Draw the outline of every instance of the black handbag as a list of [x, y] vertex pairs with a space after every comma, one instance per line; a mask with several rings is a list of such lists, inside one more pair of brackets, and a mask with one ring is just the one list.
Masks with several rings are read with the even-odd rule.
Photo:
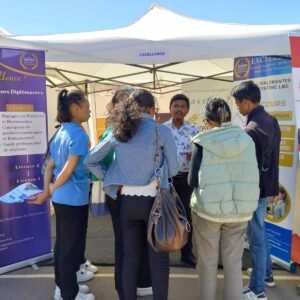
[[186, 213], [183, 205], [172, 183], [169, 183], [169, 189], [161, 188], [160, 183], [161, 172], [160, 165], [160, 151], [158, 139], [158, 129], [156, 124], [156, 152], [155, 156], [156, 168], [155, 173], [158, 183], [157, 192], [153, 206], [149, 217], [147, 239], [154, 250], [158, 252], [170, 252], [179, 250], [188, 242], [188, 234], [191, 228], [186, 216]]

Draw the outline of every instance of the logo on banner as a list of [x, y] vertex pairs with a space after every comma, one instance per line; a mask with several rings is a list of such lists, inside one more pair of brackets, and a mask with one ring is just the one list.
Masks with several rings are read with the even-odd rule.
[[150, 49], [143, 49], [137, 50], [137, 59], [141, 61], [147, 61], [158, 60], [163, 61], [168, 59], [169, 57], [169, 51], [166, 49], [156, 49], [152, 48]]
[[238, 58], [235, 60], [234, 69], [234, 75], [237, 80], [245, 79], [249, 77], [249, 76], [251, 65], [250, 59], [246, 57], [242, 58]]
[[24, 53], [20, 55], [19, 63], [23, 69], [31, 71], [37, 69], [37, 68], [39, 64], [37, 55], [36, 55], [33, 53]]

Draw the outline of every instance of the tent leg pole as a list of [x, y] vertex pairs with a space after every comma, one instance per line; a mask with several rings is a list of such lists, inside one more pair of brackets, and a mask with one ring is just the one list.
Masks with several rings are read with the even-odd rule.
[[84, 92], [87, 97], [88, 94], [88, 83], [89, 82], [85, 81], [84, 86]]
[[153, 70], [152, 68], [153, 72], [152, 70], [153, 76], [153, 88], [155, 92], [156, 88], [156, 72], [155, 63], [153, 66]]

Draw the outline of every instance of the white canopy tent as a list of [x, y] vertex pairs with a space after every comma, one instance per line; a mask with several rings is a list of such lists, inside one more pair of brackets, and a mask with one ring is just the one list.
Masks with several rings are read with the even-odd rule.
[[[173, 92], [181, 88], [182, 82], [194, 81], [207, 78], [228, 81], [232, 74], [234, 57], [255, 56], [265, 55], [270, 56], [290, 55], [289, 34], [293, 32], [300, 32], [300, 24], [286, 25], [257, 25], [233, 24], [194, 19], [182, 16], [157, 5], [152, 5], [146, 14], [134, 23], [128, 26], [117, 29], [82, 33], [28, 36], [13, 36], [0, 27], [0, 47], [46, 50], [47, 78], [47, 85], [53, 88], [60, 88], [74, 86], [90, 94], [113, 89], [118, 85], [129, 84], [150, 89], [159, 95]], [[52, 106], [48, 111], [55, 111], [55, 101]], [[50, 97], [54, 97], [55, 91], [51, 90]], [[47, 119], [54, 120], [55, 113]], [[299, 223], [293, 228], [300, 228]], [[96, 136], [92, 139], [96, 141]]]
[[162, 94], [176, 90], [184, 79], [195, 80], [206, 78], [221, 80], [225, 76], [232, 75], [233, 63], [232, 57], [263, 55], [290, 55], [288, 36], [290, 32], [300, 31], [300, 24], [290, 25], [251, 25], [233, 24], [213, 22], [185, 17], [156, 5], [152, 5], [146, 14], [133, 24], [119, 29], [81, 33], [29, 36], [13, 36], [4, 31], [0, 31], [0, 47], [16, 47], [46, 50], [47, 76], [47, 82], [50, 87], [59, 87], [75, 86], [88, 92], [87, 85], [94, 82], [101, 83], [101, 90], [110, 89], [116, 85], [129, 84], [150, 88], [154, 92]]

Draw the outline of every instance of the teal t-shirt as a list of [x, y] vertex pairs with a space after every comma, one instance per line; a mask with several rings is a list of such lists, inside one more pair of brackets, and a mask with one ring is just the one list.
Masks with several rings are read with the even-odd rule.
[[[103, 159], [102, 163], [106, 166], [108, 167], [111, 164], [114, 159], [114, 151], [111, 151], [111, 152], [107, 154], [107, 156]], [[105, 139], [112, 131], [113, 130], [112, 127], [108, 127], [105, 131], [101, 137], [100, 141]]]
[[89, 192], [90, 186], [89, 171], [82, 162], [88, 153], [89, 147], [89, 139], [87, 133], [82, 129], [78, 123], [70, 122], [64, 122], [50, 145], [50, 157], [55, 161], [54, 177], [57, 177], [64, 167], [70, 155], [80, 156], [79, 161], [69, 179], [61, 186], [55, 190], [52, 197], [52, 201], [56, 203], [77, 206], [86, 205], [89, 201]]

